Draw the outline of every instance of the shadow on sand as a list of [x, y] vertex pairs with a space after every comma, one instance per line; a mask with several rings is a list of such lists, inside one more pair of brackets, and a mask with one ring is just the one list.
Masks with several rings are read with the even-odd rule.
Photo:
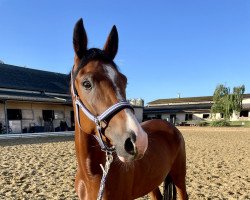
[[4, 139], [0, 139], [0, 146], [11, 146], [18, 145], [33, 144], [48, 143], [61, 142], [74, 141], [74, 136], [72, 135], [66, 136], [52, 136], [40, 137], [22, 138], [14, 138]]

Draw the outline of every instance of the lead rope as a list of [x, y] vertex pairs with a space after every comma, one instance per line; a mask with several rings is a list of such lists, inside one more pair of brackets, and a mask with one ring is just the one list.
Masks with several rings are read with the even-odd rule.
[[104, 168], [102, 164], [100, 164], [100, 166], [103, 172], [103, 175], [101, 181], [99, 190], [97, 200], [101, 200], [103, 196], [105, 185], [106, 180], [110, 167], [111, 164], [113, 160], [112, 152], [110, 152], [106, 151], [106, 161], [105, 166]]

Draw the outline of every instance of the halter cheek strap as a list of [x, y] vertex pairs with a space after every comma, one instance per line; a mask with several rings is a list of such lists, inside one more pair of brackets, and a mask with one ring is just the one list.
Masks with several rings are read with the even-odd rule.
[[108, 147], [106, 143], [103, 141], [103, 137], [102, 137], [104, 134], [100, 125], [101, 122], [107, 120], [116, 114], [120, 111], [127, 108], [132, 110], [133, 111], [134, 111], [133, 107], [125, 100], [123, 100], [113, 105], [106, 110], [100, 115], [96, 116], [91, 113], [83, 103], [77, 94], [75, 93], [72, 72], [71, 73], [71, 86], [72, 94], [75, 99], [74, 104], [75, 102], [76, 112], [76, 116], [77, 122], [81, 130], [80, 118], [79, 113], [79, 109], [92, 121], [96, 124], [96, 128], [98, 133], [98, 135], [94, 135], [94, 136], [98, 142], [102, 150], [107, 152], [111, 152], [115, 151], [115, 147], [114, 146], [110, 147]]

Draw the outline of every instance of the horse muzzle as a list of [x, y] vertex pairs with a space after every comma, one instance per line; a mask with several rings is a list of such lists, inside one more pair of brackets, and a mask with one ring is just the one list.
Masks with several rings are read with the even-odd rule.
[[147, 134], [145, 133], [146, 135], [138, 135], [138, 132], [137, 135], [134, 131], [130, 131], [128, 135], [130, 135], [124, 140], [123, 144], [120, 144], [120, 147], [116, 146], [116, 151], [119, 159], [123, 162], [129, 162], [141, 159], [144, 155], [144, 154], [147, 149], [148, 145], [148, 141]]

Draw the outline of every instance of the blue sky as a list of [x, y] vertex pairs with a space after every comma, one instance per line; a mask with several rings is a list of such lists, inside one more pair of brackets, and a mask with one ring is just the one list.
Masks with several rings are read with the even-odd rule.
[[119, 34], [119, 51], [115, 60], [121, 71], [128, 77], [127, 98], [143, 98], [147, 102], [161, 98], [176, 98], [179, 92], [182, 97], [203, 96], [212, 95], [216, 86], [221, 83], [231, 87], [246, 84], [246, 93], [250, 93], [250, 0], [176, 0], [146, 1], [139, 0], [135, 1], [101, 0], [76, 1], [62, 0], [42, 0], [38, 1], [30, 0], [0, 0], [0, 58], [4, 63], [44, 70], [65, 73], [69, 72], [73, 63], [72, 34], [75, 22], [82, 16], [89, 40], [89, 47], [97, 47], [102, 48], [113, 25], [117, 26]]

